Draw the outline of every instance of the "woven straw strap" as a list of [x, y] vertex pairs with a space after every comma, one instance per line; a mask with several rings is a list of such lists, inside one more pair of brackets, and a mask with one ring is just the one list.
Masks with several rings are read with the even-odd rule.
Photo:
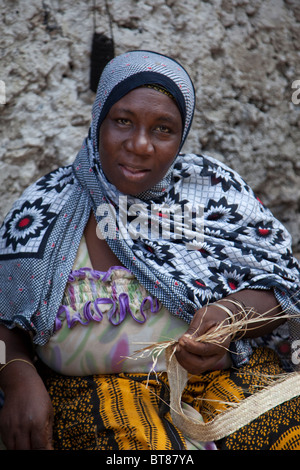
[[172, 346], [166, 350], [166, 356], [168, 367], [168, 377], [170, 388], [170, 402], [171, 414], [174, 425], [187, 437], [201, 441], [216, 441], [229, 435], [252, 421], [264, 413], [280, 404], [300, 395], [300, 375], [298, 372], [285, 374], [283, 380], [278, 380], [273, 384], [266, 387], [225, 411], [220, 414], [211, 421], [204, 423], [199, 413], [199, 421], [189, 417], [185, 414], [181, 406], [181, 401], [182, 393], [188, 380], [188, 374], [186, 370], [182, 368], [172, 353]]

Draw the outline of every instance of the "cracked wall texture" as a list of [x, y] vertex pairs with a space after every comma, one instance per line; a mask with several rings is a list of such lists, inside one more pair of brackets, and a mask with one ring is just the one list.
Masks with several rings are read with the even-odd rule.
[[300, 99], [300, 92], [292, 88], [293, 81], [300, 80], [300, 0], [143, 0], [107, 0], [110, 16], [109, 20], [104, 0], [0, 0], [1, 12], [0, 40], [1, 46], [1, 78], [6, 84], [6, 104], [0, 104], [1, 119], [0, 138], [0, 220], [2, 220], [14, 200], [28, 184], [59, 165], [72, 162], [88, 129], [94, 94], [89, 88], [91, 42], [94, 29], [110, 37], [112, 28], [116, 54], [135, 48], [156, 50], [174, 57], [185, 66], [193, 78], [197, 94], [197, 109], [191, 133], [184, 150], [213, 155], [228, 164], [243, 176], [264, 202], [292, 233], [295, 253], [300, 253], [300, 103], [293, 103], [292, 96]]

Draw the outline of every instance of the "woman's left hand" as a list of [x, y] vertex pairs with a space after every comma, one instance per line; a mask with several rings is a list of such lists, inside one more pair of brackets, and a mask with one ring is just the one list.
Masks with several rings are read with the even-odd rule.
[[198, 375], [209, 370], [216, 370], [221, 363], [220, 369], [224, 367], [225, 360], [224, 356], [229, 353], [226, 353], [231, 341], [230, 337], [218, 337], [218, 344], [196, 341], [200, 336], [212, 329], [213, 329], [225, 319], [230, 320], [227, 314], [221, 309], [212, 304], [207, 307], [201, 309], [197, 311], [186, 333], [180, 337], [176, 346], [176, 357], [179, 363], [191, 374]]

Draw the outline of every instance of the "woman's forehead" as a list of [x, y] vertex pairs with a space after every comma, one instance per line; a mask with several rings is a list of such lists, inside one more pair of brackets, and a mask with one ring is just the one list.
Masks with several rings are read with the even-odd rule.
[[180, 112], [176, 103], [169, 95], [158, 91], [156, 88], [140, 87], [129, 92], [114, 104], [111, 109], [121, 111], [126, 111], [129, 113], [139, 112], [143, 114], [151, 113], [151, 111], [156, 111], [167, 119], [173, 120], [177, 119], [181, 120]]

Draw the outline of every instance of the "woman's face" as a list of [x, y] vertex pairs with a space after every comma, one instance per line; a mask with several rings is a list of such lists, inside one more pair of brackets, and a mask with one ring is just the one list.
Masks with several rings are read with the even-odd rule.
[[100, 128], [99, 141], [99, 151], [102, 168], [108, 180], [120, 191], [125, 194], [136, 195], [152, 187], [162, 179], [176, 156], [181, 142], [182, 130], [182, 122], [180, 113], [174, 101], [168, 96], [155, 90], [147, 88], [137, 88], [130, 92], [112, 106]]

